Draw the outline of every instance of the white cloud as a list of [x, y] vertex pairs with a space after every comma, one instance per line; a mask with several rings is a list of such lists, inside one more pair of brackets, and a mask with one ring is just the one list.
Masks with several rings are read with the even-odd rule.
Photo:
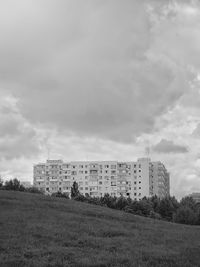
[[[186, 184], [190, 192], [198, 183], [198, 171], [194, 173], [191, 187], [188, 178], [192, 173], [199, 149], [198, 140], [192, 133], [200, 122], [199, 117], [199, 85], [198, 76], [200, 65], [200, 36], [199, 32], [200, 16], [200, 5], [198, 1], [151, 1], [88, 0], [84, 1], [54, 0], [18, 1], [9, 0], [0, 4], [0, 30], [1, 34], [0, 47], [0, 89], [1, 102], [0, 127], [0, 164], [4, 163], [4, 172], [21, 174], [16, 164], [19, 162], [22, 177], [31, 176], [33, 161], [42, 160], [47, 154], [47, 146], [50, 145], [53, 157], [62, 157], [68, 159], [112, 159], [131, 160], [143, 155], [144, 149], [148, 142], [154, 147], [160, 140], [171, 140], [176, 144], [183, 144], [189, 149], [188, 153], [172, 155], [151, 151], [153, 160], [162, 160], [171, 172], [172, 182], [172, 192], [180, 196], [186, 192]], [[30, 161], [21, 159], [31, 156]], [[11, 168], [10, 162], [14, 162]]]

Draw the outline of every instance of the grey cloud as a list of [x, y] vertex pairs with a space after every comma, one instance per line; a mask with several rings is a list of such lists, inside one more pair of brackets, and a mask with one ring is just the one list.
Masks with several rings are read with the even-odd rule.
[[174, 142], [170, 140], [162, 139], [159, 143], [154, 146], [153, 145], [153, 149], [155, 152], [162, 153], [186, 153], [188, 152], [188, 148], [185, 146], [175, 144]]
[[19, 135], [9, 139], [5, 138], [4, 138], [3, 142], [0, 138], [0, 159], [4, 159], [8, 160], [18, 158], [24, 157], [29, 158], [33, 156], [34, 155], [38, 155], [40, 151], [37, 141], [34, 137], [35, 137], [35, 135], [34, 131], [30, 131], [26, 133], [22, 133]]
[[40, 147], [39, 143], [37, 139], [37, 133], [27, 122], [21, 115], [13, 105], [12, 100], [6, 96], [1, 95], [0, 104], [0, 159], [11, 159], [23, 157], [30, 157], [39, 153], [40, 151]]
[[[14, 94], [20, 99], [19, 106], [22, 113], [27, 119], [35, 123], [40, 123], [51, 125], [63, 131], [70, 131], [79, 135], [100, 137], [125, 142], [130, 142], [137, 136], [144, 132], [152, 132], [154, 125], [155, 119], [171, 107], [187, 89], [187, 75], [183, 69], [165, 55], [157, 57], [157, 53], [151, 53], [155, 37], [152, 30], [153, 25], [150, 20], [145, 1], [136, 1], [128, 0], [125, 4], [120, 1], [61, 1], [35, 1], [31, 4], [23, 0], [19, 6], [13, 1], [3, 5], [0, 12], [0, 29], [2, 36], [0, 43], [0, 70], [1, 74], [0, 81]], [[14, 6], [13, 11], [8, 7], [11, 2]], [[150, 3], [155, 4], [154, 0]]]
[[200, 123], [198, 123], [196, 127], [192, 133], [192, 136], [197, 137], [197, 138], [200, 137]]

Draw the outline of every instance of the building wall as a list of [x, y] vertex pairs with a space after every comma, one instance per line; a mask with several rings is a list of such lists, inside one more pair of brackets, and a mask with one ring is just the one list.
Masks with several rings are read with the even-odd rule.
[[153, 195], [156, 195], [162, 198], [165, 197], [169, 196], [170, 192], [169, 191], [169, 174], [166, 169], [163, 163], [159, 162], [152, 162], [151, 165], [151, 171], [152, 183], [151, 181]]
[[151, 162], [149, 158], [142, 158], [134, 162], [101, 161], [94, 161], [90, 162], [88, 161], [64, 162], [61, 160], [49, 160], [45, 163], [40, 163], [34, 166], [33, 173], [34, 181], [34, 185], [48, 194], [51, 194], [59, 191], [70, 194], [72, 185], [75, 180], [78, 183], [80, 192], [85, 195], [87, 194], [91, 196], [102, 196], [107, 193], [113, 196], [121, 196], [130, 197], [136, 200], [142, 199], [144, 196], [149, 197], [155, 194], [160, 197], [168, 196], [169, 176], [163, 164], [159, 162]]

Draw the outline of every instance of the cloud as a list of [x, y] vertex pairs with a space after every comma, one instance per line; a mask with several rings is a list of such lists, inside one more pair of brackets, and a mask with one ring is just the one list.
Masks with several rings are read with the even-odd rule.
[[198, 138], [200, 135], [200, 123], [198, 123], [196, 127], [192, 133], [192, 136]]
[[[162, 160], [171, 173], [172, 192], [181, 195], [187, 188], [184, 183], [193, 171], [192, 161], [196, 160], [199, 149], [198, 139], [191, 133], [199, 121], [200, 112], [199, 79], [200, 61], [198, 55], [200, 51], [199, 25], [200, 21], [200, 1], [186, 1], [129, 0], [125, 1], [117, 0], [56, 0], [22, 0], [18, 1], [8, 0], [0, 2], [0, 30], [1, 34], [0, 51], [0, 168], [6, 173], [32, 177], [32, 163], [42, 161], [47, 157], [46, 146], [50, 145], [53, 157], [67, 159], [108, 159], [133, 160], [143, 155], [145, 146], [149, 143], [160, 145], [163, 153], [151, 150], [155, 160]], [[197, 178], [192, 178], [194, 186], [198, 182]], [[168, 140], [176, 140], [182, 146]], [[165, 153], [168, 148], [169, 154]]]
[[39, 153], [40, 152], [38, 139], [37, 134], [35, 130], [23, 117], [20, 113], [17, 107], [17, 100], [10, 95], [5, 95], [1, 93], [0, 106], [0, 159], [11, 159], [23, 157], [30, 157]]
[[155, 152], [162, 153], [186, 153], [188, 152], [188, 148], [184, 146], [180, 145], [174, 144], [174, 142], [170, 140], [162, 139], [159, 143], [154, 146], [153, 145], [153, 149]]
[[[79, 136], [85, 136], [98, 137], [123, 142], [133, 142], [134, 138], [144, 132], [151, 132], [154, 127], [155, 119], [171, 108], [187, 89], [187, 82], [188, 70], [181, 65], [177, 64], [177, 60], [166, 54], [157, 44], [159, 40], [160, 31], [147, 10], [147, 2], [129, 1], [124, 4], [120, 1], [87, 1], [83, 3], [79, 1], [66, 1], [58, 0], [56, 4], [52, 1], [36, 1], [32, 3], [22, 0], [20, 6], [8, 1], [16, 6], [11, 20], [4, 14], [11, 12], [8, 4], [4, 4], [1, 9], [0, 29], [2, 33], [2, 40], [0, 44], [0, 53], [1, 61], [0, 66], [2, 83], [19, 98], [21, 113], [29, 120], [34, 123], [40, 123], [54, 127], [62, 131], [70, 131]], [[149, 2], [156, 6], [154, 1]], [[171, 18], [168, 26], [171, 27]], [[173, 43], [176, 52], [177, 46]], [[161, 5], [162, 9], [166, 5]]]

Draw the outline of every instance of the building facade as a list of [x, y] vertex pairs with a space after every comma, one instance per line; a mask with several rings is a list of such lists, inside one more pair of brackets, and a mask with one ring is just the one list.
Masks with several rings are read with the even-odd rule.
[[118, 196], [130, 197], [135, 200], [139, 200], [146, 196], [147, 197], [155, 195], [162, 198], [169, 195], [169, 174], [164, 165], [160, 162], [153, 162], [148, 158], [141, 158], [134, 162], [102, 161], [88, 161], [64, 162], [61, 160], [47, 160], [46, 163], [40, 163], [33, 166], [33, 180], [34, 186], [42, 190], [47, 194], [51, 194], [59, 191], [70, 195], [72, 185], [75, 180], [78, 183], [80, 192], [84, 195], [88, 195], [98, 197], [102, 196], [107, 193], [113, 196], [120, 197]]

